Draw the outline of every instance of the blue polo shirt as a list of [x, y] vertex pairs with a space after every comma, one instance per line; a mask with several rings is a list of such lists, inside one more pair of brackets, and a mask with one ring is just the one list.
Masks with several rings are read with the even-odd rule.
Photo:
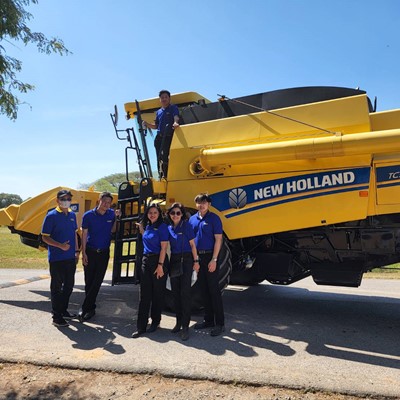
[[161, 251], [161, 242], [167, 242], [169, 237], [168, 226], [163, 222], [160, 224], [151, 224], [146, 226], [142, 237], [143, 241], [144, 250], [144, 254], [148, 254], [152, 253], [159, 254]]
[[193, 227], [194, 232], [196, 236], [195, 240], [196, 248], [199, 250], [204, 250], [206, 251], [214, 249], [215, 239], [214, 235], [223, 233], [222, 223], [220, 217], [216, 214], [212, 212], [208, 211], [202, 219], [199, 213], [194, 214], [189, 220], [190, 225]]
[[[157, 126], [157, 134], [167, 134], [172, 135], [173, 131], [172, 126], [174, 122], [174, 116], [179, 116], [179, 110], [177, 106], [172, 104], [165, 108], [161, 108], [157, 111], [156, 116], [155, 122]], [[168, 133], [166, 128], [167, 124], [169, 126]]]
[[83, 216], [82, 225], [82, 229], [88, 229], [87, 246], [94, 249], [99, 249], [104, 250], [110, 248], [111, 238], [111, 232], [115, 219], [115, 215], [114, 210], [108, 209], [103, 215], [98, 212], [97, 208], [87, 211]]
[[191, 252], [191, 247], [189, 241], [195, 239], [195, 235], [192, 226], [188, 222], [182, 221], [175, 228], [172, 224], [168, 226], [169, 234], [169, 239], [171, 250], [171, 254], [180, 254], [183, 252]]
[[65, 243], [69, 240], [70, 248], [67, 252], [57, 247], [48, 245], [48, 258], [50, 262], [75, 259], [75, 248], [76, 232], [78, 228], [75, 213], [70, 210], [69, 209], [67, 215], [58, 207], [48, 212], [44, 220], [41, 232], [42, 236], [48, 236], [60, 243]]

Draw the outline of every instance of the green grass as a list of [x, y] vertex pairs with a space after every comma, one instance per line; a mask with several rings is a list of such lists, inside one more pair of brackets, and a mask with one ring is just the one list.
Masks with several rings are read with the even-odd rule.
[[[19, 235], [11, 233], [7, 227], [0, 227], [0, 268], [13, 268], [48, 269], [47, 251], [41, 251], [25, 245], [21, 243]], [[382, 269], [378, 268], [364, 274], [364, 278], [393, 279], [400, 279], [400, 264], [395, 264], [387, 267], [388, 269]], [[109, 269], [112, 268], [112, 258], [110, 258]], [[112, 243], [110, 254], [113, 255], [113, 245]], [[397, 269], [389, 269], [390, 268], [399, 268]], [[81, 260], [78, 264], [81, 265]]]
[[377, 268], [370, 271], [364, 274], [363, 278], [380, 279], [400, 279], [400, 263], [396, 264], [390, 265], [384, 268]]
[[12, 234], [7, 227], [0, 227], [0, 268], [11, 268], [15, 269], [19, 268], [44, 269], [48, 268], [47, 256], [47, 252], [43, 251], [24, 245], [20, 240], [20, 236], [16, 234]]
[[[5, 269], [48, 269], [47, 251], [42, 251], [23, 244], [20, 240], [20, 236], [16, 234], [12, 234], [8, 228], [0, 225], [0, 268]], [[110, 258], [109, 269], [112, 268], [112, 258]], [[111, 256], [113, 253], [113, 244], [111, 250]], [[79, 264], [81, 267], [81, 259]]]

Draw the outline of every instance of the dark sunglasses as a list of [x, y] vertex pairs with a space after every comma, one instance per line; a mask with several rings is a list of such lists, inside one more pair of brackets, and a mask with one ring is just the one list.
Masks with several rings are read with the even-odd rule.
[[63, 201], [70, 201], [73, 199], [71, 198], [61, 198], [58, 200]]
[[173, 211], [169, 211], [171, 212], [168, 214], [172, 215], [181, 216], [182, 215], [181, 211], [175, 211], [177, 212]]

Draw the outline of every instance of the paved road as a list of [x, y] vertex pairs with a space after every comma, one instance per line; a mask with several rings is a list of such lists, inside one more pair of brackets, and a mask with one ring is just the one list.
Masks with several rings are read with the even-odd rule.
[[[0, 361], [23, 361], [60, 366], [140, 373], [158, 373], [170, 376], [277, 385], [298, 388], [313, 388], [344, 393], [368, 394], [400, 397], [400, 281], [365, 280], [359, 289], [316, 286], [310, 278], [288, 287], [273, 286], [266, 283], [253, 287], [229, 287], [224, 296], [227, 323], [225, 336], [212, 338], [208, 332], [192, 332], [189, 341], [183, 342], [169, 331], [174, 325], [173, 315], [164, 315], [159, 331], [134, 340], [130, 336], [135, 327], [138, 286], [111, 286], [108, 275], [100, 293], [98, 313], [92, 322], [83, 324], [74, 321], [69, 328], [59, 329], [51, 326], [49, 294], [49, 280], [44, 278], [48, 271], [31, 271], [27, 270], [6, 276], [0, 274], [0, 330]], [[71, 298], [72, 310], [77, 310], [83, 298], [83, 273], [76, 275], [76, 288]], [[3, 284], [13, 277], [16, 279], [38, 277], [27, 283], [12, 286]], [[193, 321], [201, 320], [201, 316], [195, 315]]]

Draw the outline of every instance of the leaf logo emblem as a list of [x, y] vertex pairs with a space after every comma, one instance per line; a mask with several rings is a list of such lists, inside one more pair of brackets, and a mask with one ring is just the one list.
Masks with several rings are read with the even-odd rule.
[[241, 188], [236, 188], [238, 189], [232, 189], [229, 194], [229, 205], [233, 208], [239, 209], [244, 207], [247, 203], [247, 195], [246, 191]]

